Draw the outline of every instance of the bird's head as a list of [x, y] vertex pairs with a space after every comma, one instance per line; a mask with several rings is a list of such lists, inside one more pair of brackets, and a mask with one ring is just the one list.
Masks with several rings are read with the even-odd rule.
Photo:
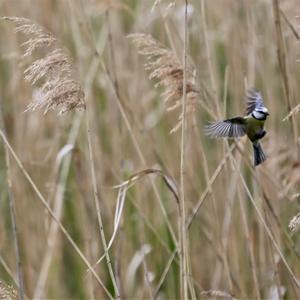
[[266, 120], [266, 119], [269, 114], [268, 109], [266, 107], [260, 106], [262, 107], [256, 107], [253, 112], [252, 114], [254, 118], [258, 119], [259, 120]]

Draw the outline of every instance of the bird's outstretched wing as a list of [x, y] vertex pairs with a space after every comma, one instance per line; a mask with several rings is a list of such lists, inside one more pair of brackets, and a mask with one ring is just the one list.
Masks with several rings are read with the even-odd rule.
[[252, 112], [255, 108], [264, 107], [263, 99], [261, 93], [253, 89], [248, 89], [246, 95], [246, 114], [248, 115], [252, 113]]
[[204, 130], [205, 134], [211, 137], [222, 137], [235, 138], [244, 136], [246, 133], [245, 123], [246, 123], [245, 119], [241, 117], [236, 117], [234, 118], [229, 119], [222, 121], [220, 121], [209, 124], [205, 126]]

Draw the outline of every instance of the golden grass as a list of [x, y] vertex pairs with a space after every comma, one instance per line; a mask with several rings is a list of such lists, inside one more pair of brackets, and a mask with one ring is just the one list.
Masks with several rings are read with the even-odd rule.
[[[2, 0], [0, 4], [1, 16], [0, 29], [0, 99], [1, 103], [0, 166], [0, 299], [28, 298], [129, 299], [180, 299], [300, 299], [299, 186], [300, 181], [299, 144], [299, 107], [300, 79], [297, 17], [300, 9], [297, 0], [276, 1], [204, 1], [190, 0], [186, 11], [186, 1], [80, 0], [61, 1], [43, 0]], [[251, 145], [244, 139], [234, 142], [208, 139], [202, 132], [206, 122], [242, 114], [244, 110], [244, 92], [251, 85], [260, 91], [271, 114], [266, 125], [267, 135], [262, 141], [268, 160], [254, 170]]]

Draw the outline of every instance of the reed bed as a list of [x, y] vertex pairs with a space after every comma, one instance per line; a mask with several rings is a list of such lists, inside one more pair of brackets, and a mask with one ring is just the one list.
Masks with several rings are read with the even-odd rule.
[[[299, 96], [300, 92], [299, 41], [299, 3], [295, 0], [220, 1], [188, 0], [171, 1], [167, 0], [62, 0], [0, 0], [0, 299], [300, 299], [300, 175]], [[261, 141], [267, 155], [267, 161], [255, 169], [252, 164], [252, 147], [244, 137], [238, 140], [213, 140], [204, 135], [203, 128], [208, 122], [244, 114], [244, 95], [250, 86], [260, 90], [270, 114], [266, 124], [267, 136]]]

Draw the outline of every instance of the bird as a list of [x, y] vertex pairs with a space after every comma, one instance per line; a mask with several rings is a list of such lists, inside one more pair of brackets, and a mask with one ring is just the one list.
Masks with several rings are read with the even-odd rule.
[[261, 146], [260, 141], [266, 134], [266, 131], [264, 129], [265, 121], [269, 115], [269, 111], [265, 106], [261, 93], [252, 88], [247, 90], [246, 95], [246, 115], [243, 117], [236, 117], [228, 119], [207, 124], [204, 129], [205, 134], [213, 138], [238, 138], [247, 135], [251, 142], [252, 142], [254, 154], [254, 167], [258, 166], [266, 160], [266, 156]]

